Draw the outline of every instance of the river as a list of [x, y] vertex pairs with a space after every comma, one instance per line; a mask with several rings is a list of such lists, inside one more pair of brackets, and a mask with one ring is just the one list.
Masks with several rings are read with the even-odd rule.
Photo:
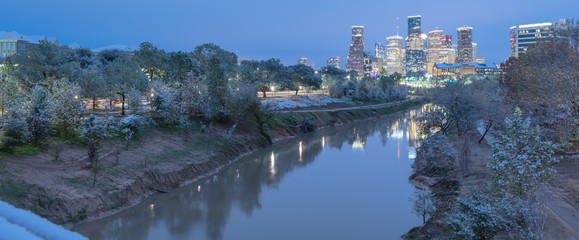
[[338, 127], [325, 129], [288, 140], [275, 143], [272, 147], [258, 151], [245, 157], [218, 173], [191, 184], [173, 190], [169, 193], [153, 195], [137, 205], [105, 218], [80, 224], [72, 229], [92, 239], [398, 239], [412, 228], [421, 224], [421, 219], [412, 213], [412, 203], [409, 199], [415, 188], [408, 182], [417, 142], [416, 127], [411, 118], [419, 110], [411, 110], [376, 119], [361, 121]]

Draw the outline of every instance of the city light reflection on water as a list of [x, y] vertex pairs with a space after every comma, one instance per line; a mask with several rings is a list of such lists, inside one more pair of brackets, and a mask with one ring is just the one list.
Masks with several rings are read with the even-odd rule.
[[110, 217], [78, 225], [72, 229], [92, 239], [321, 239], [398, 239], [411, 228], [420, 224], [421, 220], [411, 213], [412, 206], [408, 199], [415, 188], [407, 182], [411, 169], [412, 156], [418, 143], [415, 124], [411, 119], [419, 111], [409, 111], [389, 117], [354, 123], [331, 129], [325, 129], [290, 140], [279, 142], [270, 148], [249, 155], [218, 173], [201, 180], [191, 185], [172, 190], [167, 194], [154, 195], [137, 205]]

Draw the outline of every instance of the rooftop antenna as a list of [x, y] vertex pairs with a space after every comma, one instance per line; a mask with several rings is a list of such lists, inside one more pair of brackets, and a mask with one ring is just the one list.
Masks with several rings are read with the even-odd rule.
[[396, 20], [396, 24], [397, 36], [399, 36], [399, 19], [397, 16]]

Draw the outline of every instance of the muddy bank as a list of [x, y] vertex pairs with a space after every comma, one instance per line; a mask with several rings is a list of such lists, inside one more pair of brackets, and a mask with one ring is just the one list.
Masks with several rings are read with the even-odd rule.
[[[57, 162], [46, 151], [32, 156], [14, 156], [4, 157], [0, 162], [0, 195], [3, 200], [17, 207], [28, 209], [56, 223], [70, 227], [76, 223], [106, 216], [133, 205], [149, 195], [168, 191], [211, 174], [233, 162], [242, 155], [270, 145], [268, 138], [262, 135], [257, 127], [250, 124], [239, 125], [231, 139], [224, 139], [223, 135], [232, 126], [216, 125], [207, 128], [206, 132], [195, 132], [186, 142], [180, 130], [159, 128], [149, 129], [125, 150], [120, 139], [106, 141], [102, 145], [100, 159], [101, 164], [95, 185], [92, 184], [94, 174], [86, 167], [86, 148], [81, 146], [67, 145]], [[279, 139], [294, 136], [303, 132], [301, 128], [294, 126], [306, 119], [311, 119], [317, 128], [328, 127], [396, 112], [420, 104], [419, 99], [407, 102], [395, 103], [377, 109], [336, 110], [325, 112], [276, 113], [268, 133], [272, 139]]]

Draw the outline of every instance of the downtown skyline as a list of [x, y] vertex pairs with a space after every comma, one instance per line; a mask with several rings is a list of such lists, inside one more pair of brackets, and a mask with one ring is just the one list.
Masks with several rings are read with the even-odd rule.
[[[93, 49], [116, 44], [121, 44], [136, 47], [142, 42], [149, 42], [167, 51], [192, 51], [195, 46], [205, 43], [214, 43], [237, 54], [240, 59], [259, 59], [279, 58], [285, 65], [293, 65], [299, 57], [304, 56], [317, 67], [325, 66], [328, 57], [340, 56], [342, 67], [346, 66], [346, 60], [351, 39], [351, 26], [358, 25], [365, 26], [365, 51], [373, 52], [374, 43], [386, 44], [386, 37], [395, 35], [398, 17], [399, 35], [405, 38], [407, 34], [407, 16], [422, 15], [422, 32], [426, 33], [437, 29], [453, 36], [453, 44], [457, 43], [456, 29], [465, 25], [473, 28], [473, 42], [478, 43], [477, 55], [485, 57], [487, 63], [500, 63], [509, 56], [509, 27], [519, 24], [553, 21], [563, 18], [576, 18], [577, 1], [561, 1], [555, 6], [536, 1], [489, 1], [484, 4], [471, 4], [451, 0], [443, 5], [427, 1], [417, 1], [412, 4], [372, 1], [357, 2], [343, 1], [321, 1], [313, 3], [300, 0], [289, 3], [274, 3], [267, 1], [249, 1], [245, 2], [223, 1], [218, 3], [178, 1], [167, 4], [151, 1], [131, 1], [115, 2], [106, 0], [95, 4], [66, 1], [45, 2], [41, 1], [17, 2], [6, 2], [6, 9], [23, 9], [19, 11], [9, 11], [0, 16], [0, 20], [4, 23], [0, 31], [13, 31], [27, 35], [44, 35], [58, 38], [61, 44], [77, 43], [84, 47]], [[382, 11], [367, 11], [351, 12], [358, 4], [371, 9], [385, 9]]]

